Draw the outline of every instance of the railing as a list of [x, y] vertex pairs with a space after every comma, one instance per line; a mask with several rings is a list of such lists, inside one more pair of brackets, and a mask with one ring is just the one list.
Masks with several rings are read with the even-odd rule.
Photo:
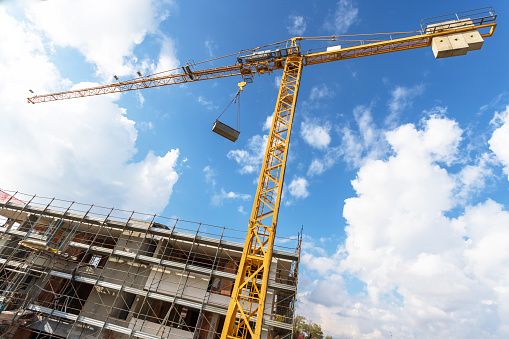
[[[455, 26], [455, 28], [459, 28], [462, 25], [480, 25], [496, 21], [497, 16], [491, 6], [477, 9], [453, 13], [429, 18], [421, 19], [421, 31], [428, 33], [433, 33], [442, 27], [436, 24], [453, 21], [460, 23], [460, 26]], [[437, 25], [432, 28], [426, 28], [430, 25]]]

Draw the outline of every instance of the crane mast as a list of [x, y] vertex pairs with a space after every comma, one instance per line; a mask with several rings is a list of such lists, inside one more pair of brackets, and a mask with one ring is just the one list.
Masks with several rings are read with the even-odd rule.
[[[27, 99], [30, 104], [105, 94], [205, 80], [236, 76], [241, 76], [248, 79], [255, 74], [267, 74], [279, 69], [283, 69], [283, 73], [273, 118], [248, 227], [244, 248], [223, 329], [220, 339], [249, 338], [258, 339], [261, 335], [269, 275], [289, 145], [294, 115], [302, 70], [304, 66], [424, 47], [433, 45], [434, 57], [455, 56], [446, 49], [437, 44], [447, 37], [485, 29], [490, 31], [478, 35], [481, 42], [468, 50], [480, 49], [482, 45], [482, 38], [492, 36], [496, 27], [496, 16], [492, 10], [487, 8], [466, 12], [470, 17], [465, 16], [461, 19], [456, 12], [452, 20], [443, 16], [429, 22], [418, 34], [395, 39], [387, 39], [334, 50], [310, 53], [300, 53], [299, 42], [303, 40], [317, 40], [312, 38], [294, 38], [290, 40], [290, 47], [286, 49], [284, 55], [259, 52], [253, 53], [251, 59], [245, 58], [232, 65], [195, 71], [185, 66], [182, 73], [174, 73], [158, 77], [152, 76], [114, 83], [109, 85], [35, 96]], [[479, 14], [479, 10], [486, 10], [488, 14]], [[460, 52], [464, 54], [468, 51], [464, 49]]]
[[[224, 325], [224, 329], [221, 338], [247, 338], [248, 334], [253, 338], [258, 338], [261, 331], [268, 279], [281, 197], [291, 131], [303, 64], [303, 57], [298, 54], [287, 57], [281, 82], [260, 176], [250, 219], [244, 248]], [[256, 328], [252, 328], [252, 320], [255, 320]], [[235, 324], [237, 316], [240, 320]]]

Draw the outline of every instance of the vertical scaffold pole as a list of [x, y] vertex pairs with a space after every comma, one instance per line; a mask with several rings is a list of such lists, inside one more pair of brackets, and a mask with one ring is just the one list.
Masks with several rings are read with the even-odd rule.
[[221, 339], [246, 338], [260, 339], [272, 251], [274, 242], [284, 176], [293, 120], [303, 63], [303, 58], [299, 53], [294, 40], [292, 46], [296, 54], [287, 56], [274, 115], [263, 162], [257, 190], [249, 223], [245, 244], [222, 333]]

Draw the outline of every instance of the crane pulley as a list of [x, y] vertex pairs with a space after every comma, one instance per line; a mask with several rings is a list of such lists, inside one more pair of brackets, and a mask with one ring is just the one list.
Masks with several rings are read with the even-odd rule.
[[[266, 299], [269, 273], [278, 217], [288, 150], [302, 69], [306, 66], [348, 59], [432, 46], [436, 58], [448, 57], [465, 54], [469, 51], [478, 49], [482, 46], [483, 38], [492, 36], [496, 27], [496, 15], [490, 7], [470, 11], [460, 12], [421, 21], [421, 30], [412, 32], [381, 34], [377, 34], [378, 38], [360, 39], [347, 39], [343, 36], [305, 38], [298, 37], [278, 43], [250, 50], [237, 56], [236, 62], [230, 65], [199, 70], [195, 69], [198, 64], [186, 64], [180, 74], [174, 70], [170, 74], [162, 75], [158, 74], [130, 80], [117, 82], [109, 85], [35, 96], [28, 98], [30, 104], [113, 93], [176, 84], [235, 76], [240, 76], [244, 79], [239, 85], [239, 95], [246, 83], [252, 82], [253, 75], [267, 74], [279, 69], [283, 69], [283, 74], [251, 214], [245, 244], [222, 333], [221, 339], [250, 338], [260, 339], [263, 324], [270, 325], [277, 322], [273, 319], [263, 317]], [[324, 50], [302, 52], [300, 41], [338, 41], [347, 42], [346, 46], [333, 46]], [[236, 139], [233, 132], [223, 130], [218, 134]], [[213, 129], [217, 128], [217, 133], [221, 128], [220, 123], [217, 119]], [[291, 324], [280, 323], [286, 326], [291, 330]]]

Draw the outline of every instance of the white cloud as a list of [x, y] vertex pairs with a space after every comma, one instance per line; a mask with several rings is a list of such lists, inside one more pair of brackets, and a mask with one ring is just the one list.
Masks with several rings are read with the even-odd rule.
[[143, 107], [144, 101], [145, 103], [145, 98], [143, 96], [140, 91], [137, 91], [135, 92], [139, 102], [139, 107]]
[[[391, 156], [367, 160], [361, 167], [352, 183], [356, 196], [346, 200], [343, 213], [347, 223], [345, 243], [331, 256], [305, 248], [302, 257], [303, 269], [314, 271], [321, 277], [299, 293], [298, 313], [321, 324], [326, 333], [334, 337], [385, 338], [393, 336], [401, 338], [431, 337], [472, 338], [501, 338], [509, 336], [509, 327], [504, 320], [509, 316], [509, 249], [509, 212], [501, 205], [489, 199], [474, 206], [458, 205], [462, 185], [476, 185], [488, 165], [480, 160], [472, 169], [464, 165], [456, 174], [441, 166], [456, 160], [462, 132], [457, 123], [444, 117], [431, 116], [418, 128], [411, 124], [400, 126], [385, 134], [392, 150]], [[350, 277], [358, 280], [364, 287], [356, 294], [348, 294], [345, 279]], [[455, 207], [463, 209], [459, 217], [448, 217], [444, 214]]]
[[313, 86], [310, 93], [310, 100], [316, 100], [325, 98], [329, 98], [333, 96], [334, 92], [328, 88], [326, 84], [322, 84], [317, 86]]
[[282, 76], [276, 75], [274, 78], [274, 85], [279, 91], [281, 83], [282, 79]]
[[288, 20], [290, 24], [287, 28], [288, 32], [293, 35], [299, 36], [303, 35], [306, 29], [306, 22], [303, 16], [291, 15], [289, 15]]
[[[98, 74], [109, 77], [115, 74], [121, 76], [134, 74], [136, 70], [137, 59], [133, 53], [134, 47], [142, 42], [147, 34], [161, 34], [158, 30], [158, 25], [169, 16], [168, 5], [172, 5], [172, 1], [153, 1], [119, 0], [106, 2], [98, 0], [68, 2], [64, 0], [55, 0], [55, 1], [31, 3], [28, 7], [28, 16], [39, 29], [43, 30], [53, 43], [59, 46], [69, 46], [77, 49], [85, 56], [88, 61], [96, 65]], [[174, 51], [170, 51], [171, 56]]]
[[493, 133], [492, 137], [489, 141], [490, 148], [493, 152], [498, 160], [504, 167], [504, 172], [509, 175], [509, 104], [503, 112], [496, 112], [495, 116], [492, 122], [494, 125], [498, 126]]
[[355, 128], [345, 127], [341, 130], [342, 136], [341, 145], [333, 147], [328, 147], [326, 152], [322, 158], [314, 158], [308, 169], [308, 175], [312, 176], [321, 174], [335, 165], [342, 157], [347, 163], [355, 168], [359, 168], [363, 164], [370, 159], [374, 159], [387, 152], [387, 144], [383, 130], [376, 127], [371, 116], [371, 107], [362, 105], [354, 107], [353, 115], [356, 123]]
[[324, 125], [320, 125], [314, 120], [307, 119], [301, 123], [301, 135], [304, 140], [312, 147], [320, 149], [324, 149], [328, 146], [331, 141], [330, 132], [331, 128], [330, 124], [326, 123]]
[[[24, 192], [103, 205], [152, 213], [161, 212], [167, 204], [178, 177], [175, 167], [180, 152], [176, 149], [159, 156], [149, 152], [140, 162], [133, 162], [133, 156], [137, 153], [136, 144], [138, 132], [135, 127], [135, 122], [125, 116], [126, 111], [115, 103], [120, 95], [114, 95], [33, 105], [26, 104], [27, 86], [25, 79], [29, 79], [37, 91], [50, 92], [72, 85], [69, 80], [62, 79], [55, 65], [49, 62], [48, 54], [41, 43], [42, 39], [38, 32], [26, 22], [17, 22], [0, 7], [0, 65], [0, 70], [3, 80], [0, 84], [0, 107], [2, 118], [0, 129], [1, 137], [15, 142], [0, 143], [0, 153], [2, 157], [0, 171], [0, 186]], [[74, 87], [80, 87], [94, 85], [81, 83]], [[79, 13], [74, 7], [71, 13]]]
[[208, 100], [202, 96], [199, 96], [197, 100], [199, 104], [203, 105], [204, 106], [209, 110], [214, 110], [218, 109], [218, 106], [214, 105], [212, 101]]
[[[352, 112], [355, 119], [355, 127], [344, 126], [341, 130], [342, 136], [341, 145], [333, 147], [327, 147], [326, 153], [320, 158], [313, 159], [308, 169], [308, 175], [312, 176], [321, 174], [335, 165], [341, 158], [355, 168], [359, 168], [368, 161], [377, 159], [388, 152], [389, 146], [384, 129], [378, 127], [374, 124], [371, 112], [372, 106], [357, 105]], [[450, 120], [443, 120], [438, 117], [446, 114], [446, 108], [436, 107], [428, 113], [430, 119], [425, 122], [426, 129], [430, 129], [426, 138], [422, 140], [423, 145], [416, 145], [416, 149], [433, 147], [433, 144], [440, 144], [443, 149], [436, 149], [434, 156], [436, 161], [442, 161], [450, 165], [455, 160], [455, 156], [449, 151], [457, 147], [460, 139], [457, 133], [461, 133], [456, 123]], [[483, 181], [491, 173], [482, 169], [486, 160], [479, 159], [479, 166], [468, 168], [457, 178], [464, 183], [462, 188], [464, 193], [468, 191], [482, 187]], [[450, 124], [457, 127], [451, 129], [457, 134], [449, 135], [443, 135], [444, 131], [451, 128]], [[477, 171], [477, 178], [474, 183], [474, 171]], [[448, 137], [450, 142], [445, 141]]]
[[[358, 196], [345, 201], [344, 216], [350, 225], [346, 228], [348, 236], [345, 248], [350, 252], [357, 246], [375, 248], [390, 238], [400, 250], [404, 249], [406, 255], [418, 250], [413, 243], [405, 242], [411, 237], [425, 242], [426, 236], [433, 238], [444, 233], [441, 213], [453, 207], [452, 192], [455, 183], [445, 170], [435, 165], [436, 155], [444, 149], [449, 149], [452, 157], [456, 150], [448, 146], [457, 145], [456, 140], [460, 139], [457, 124], [447, 119], [429, 119], [424, 130], [418, 131], [412, 124], [404, 125], [387, 133], [387, 138], [395, 153], [387, 161], [369, 160], [359, 171], [356, 179], [351, 182]], [[427, 216], [405, 231], [380, 237], [368, 231], [374, 231], [380, 227], [391, 227], [402, 228], [411, 220], [420, 216]], [[441, 138], [441, 142], [428, 143], [424, 140], [436, 138], [435, 127], [442, 124], [449, 128], [438, 127], [439, 130], [455, 137], [454, 142], [448, 137]], [[429, 250], [447, 240], [447, 238], [436, 239], [433, 246]], [[347, 261], [354, 261], [351, 254]], [[391, 218], [391, 224], [385, 224]], [[366, 226], [370, 229], [359, 229]], [[361, 212], [361, 208], [369, 212]], [[360, 228], [351, 227], [355, 224]]]
[[358, 9], [355, 5], [353, 1], [349, 0], [340, 0], [337, 4], [336, 8], [334, 13], [330, 13], [327, 19], [324, 24], [324, 28], [336, 34], [343, 34], [347, 32], [350, 26], [358, 21]]
[[[494, 290], [494, 296], [500, 295], [505, 296], [505, 303], [509, 302], [509, 291], [507, 288], [509, 280], [509, 267], [507, 263], [509, 259], [509, 252], [507, 245], [509, 238], [509, 228], [507, 227], [509, 219], [509, 212], [503, 210], [503, 206], [491, 200], [487, 200], [485, 203], [472, 207], [467, 208], [464, 216], [458, 218], [457, 223], [463, 226], [463, 230], [470, 238], [468, 247], [465, 254], [468, 261], [468, 265], [472, 270], [476, 277], [484, 283], [491, 285]], [[500, 309], [505, 311], [509, 315], [509, 304], [499, 303]]]
[[268, 140], [268, 135], [261, 136], [259, 135], [254, 135], [248, 142], [247, 149], [233, 150], [229, 151], [227, 155], [228, 158], [233, 159], [241, 166], [240, 172], [241, 174], [258, 173], [260, 170], [261, 165], [265, 152], [266, 144]]
[[302, 236], [303, 236], [302, 245], [302, 249], [306, 251], [306, 254], [311, 254], [309, 253], [316, 254], [314, 255], [319, 254], [320, 256], [324, 256], [326, 255], [326, 251], [325, 250], [322, 246], [318, 245], [316, 245], [314, 239], [308, 235], [304, 233]]
[[491, 166], [494, 161], [487, 153], [484, 153], [479, 156], [474, 165], [465, 165], [455, 177], [458, 182], [457, 185], [457, 195], [459, 199], [467, 199], [474, 194], [481, 191], [486, 186], [486, 180], [494, 175]]
[[212, 58], [215, 56], [214, 52], [217, 48], [218, 47], [214, 40], [208, 39], [205, 42], [205, 47], [208, 52], [210, 58]]
[[333, 167], [340, 159], [343, 154], [344, 156], [344, 150], [342, 149], [342, 145], [338, 146], [332, 147], [327, 148], [325, 153], [322, 158], [314, 158], [309, 166], [307, 174], [311, 176], [319, 175], [323, 173], [327, 170]]
[[[175, 168], [179, 154], [179, 150], [173, 150], [168, 152], [164, 157], [156, 156], [150, 151], [144, 160], [140, 162], [127, 165], [125, 169], [119, 168], [120, 172], [118, 177], [113, 173], [107, 173], [112, 180], [116, 177], [115, 184], [120, 184], [128, 193], [125, 199], [124, 208], [135, 210], [160, 213], [167, 205], [173, 189], [173, 185], [177, 182], [178, 178]], [[122, 195], [124, 192], [120, 191], [116, 194]], [[94, 197], [101, 193], [96, 191]]]
[[[387, 133], [386, 136], [393, 149], [399, 153], [405, 151], [411, 152], [415, 155], [424, 156], [430, 156], [433, 161], [438, 161], [450, 164], [456, 159], [456, 152], [461, 139], [462, 131], [456, 122], [452, 120], [435, 116], [431, 116], [429, 119], [424, 121], [425, 126], [424, 131], [416, 131], [413, 125], [410, 124], [402, 126], [396, 130]], [[411, 145], [408, 144], [411, 141]]]
[[243, 206], [242, 205], [238, 207], [238, 212], [244, 215], [248, 213], [245, 211]]
[[322, 174], [325, 170], [325, 165], [322, 160], [317, 159], [313, 159], [309, 167], [308, 171], [308, 175], [311, 176], [318, 175]]
[[391, 98], [388, 102], [388, 105], [390, 114], [385, 121], [390, 124], [394, 122], [398, 115], [406, 109], [410, 108], [415, 98], [423, 93], [424, 89], [424, 85], [416, 85], [412, 87], [397, 86], [392, 90], [391, 94]]
[[216, 184], [216, 182], [214, 178], [216, 175], [215, 171], [208, 165], [205, 167], [204, 167], [203, 171], [205, 175], [205, 181], [213, 186], [217, 185]]
[[252, 197], [248, 194], [244, 194], [233, 192], [234, 191], [226, 192], [222, 187], [220, 193], [216, 193], [211, 199], [211, 204], [215, 206], [221, 206], [225, 200], [229, 199], [230, 200], [247, 200], [251, 198]]
[[138, 125], [140, 130], [145, 131], [152, 130], [154, 127], [152, 123], [153, 122], [140, 122], [135, 124]]
[[305, 198], [309, 196], [308, 187], [308, 183], [306, 179], [302, 177], [296, 177], [290, 182], [289, 187], [289, 192], [292, 197], [299, 198]]
[[176, 57], [176, 50], [174, 41], [170, 37], [160, 34], [161, 47], [159, 55], [157, 64], [155, 66], [152, 62], [149, 67], [144, 63], [143, 69], [147, 68], [152, 73], [158, 73], [163, 72], [177, 68], [179, 64], [179, 61]]
[[342, 131], [343, 134], [341, 148], [346, 162], [355, 167], [359, 167], [364, 164], [367, 160], [379, 158], [379, 156], [387, 151], [387, 143], [385, 139], [384, 131], [376, 126], [373, 121], [371, 111], [372, 107], [370, 106], [359, 105], [355, 107], [353, 113], [357, 126], [357, 130], [345, 127]]
[[263, 131], [270, 130], [271, 126], [272, 126], [273, 114], [273, 113], [270, 115], [268, 115], [265, 121], [262, 129]]

